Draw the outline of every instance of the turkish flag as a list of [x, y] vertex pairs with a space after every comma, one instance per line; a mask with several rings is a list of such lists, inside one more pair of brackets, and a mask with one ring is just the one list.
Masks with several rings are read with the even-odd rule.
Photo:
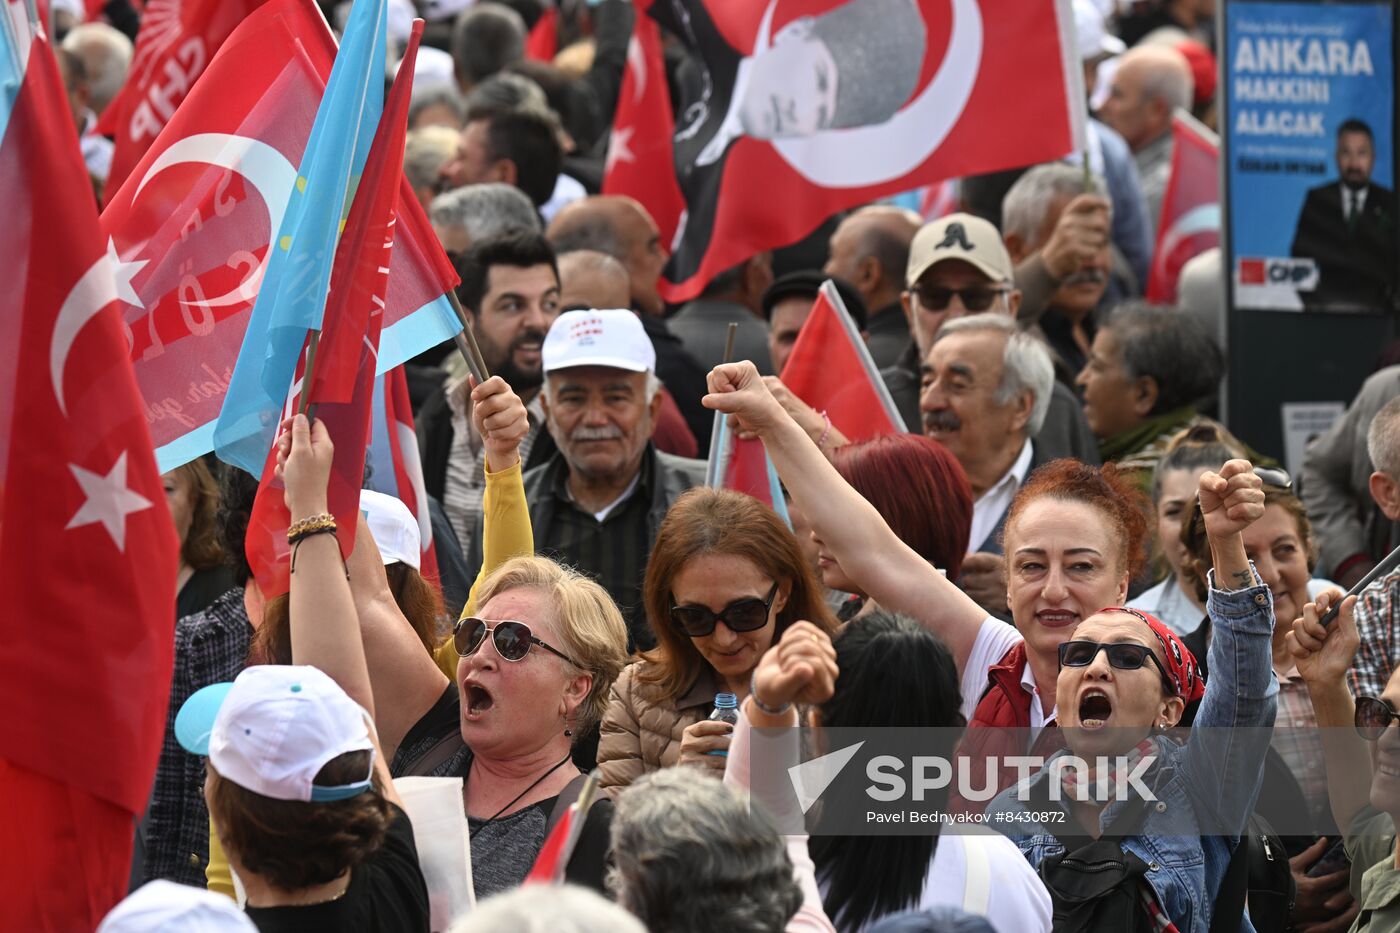
[[418, 521], [422, 554], [419, 572], [434, 582], [440, 582], [432, 531], [431, 517], [404, 368], [400, 366], [378, 377], [375, 385], [370, 441], [367, 458], [370, 468], [365, 487], [402, 500]]
[[103, 112], [95, 131], [114, 138], [115, 147], [106, 191], [116, 192], [132, 169], [149, 148], [233, 29], [265, 0], [151, 0], [143, 15], [126, 84]]
[[[376, 360], [399, 205], [407, 123], [414, 67], [424, 22], [415, 19], [407, 49], [385, 105], [335, 256], [322, 330], [309, 341], [306, 360], [311, 372], [308, 398], [315, 417], [324, 420], [335, 447], [328, 492], [328, 508], [336, 519], [338, 544], [347, 560], [354, 546], [375, 387]], [[245, 543], [246, 554], [264, 595], [271, 598], [289, 591], [289, 548], [286, 535], [290, 522], [283, 482], [275, 475], [276, 449], [275, 444], [265, 464]]]
[[638, 14], [635, 21], [608, 147], [601, 190], [604, 194], [630, 196], [642, 204], [657, 224], [663, 245], [671, 245], [685, 207], [685, 201], [671, 166], [673, 162], [672, 136], [674, 125], [658, 26], [654, 20]]
[[1219, 184], [1219, 140], [1215, 133], [1183, 111], [1177, 111], [1173, 117], [1173, 145], [1169, 179], [1164, 195], [1157, 239], [1145, 295], [1148, 301], [1161, 304], [1172, 304], [1176, 301], [1179, 275], [1185, 263], [1206, 250], [1220, 245], [1221, 218]]
[[0, 317], [0, 454], [0, 586], [5, 594], [0, 632], [0, 794], [8, 808], [0, 843], [0, 902], [7, 930], [90, 930], [126, 890], [133, 818], [146, 807], [163, 735], [171, 674], [178, 545], [128, 357], [117, 298], [128, 294], [139, 264], [121, 263], [101, 239], [76, 134], [51, 46], [20, 0], [5, 0], [0, 43], [0, 202], [6, 206], [0, 242], [8, 276]]
[[[337, 48], [314, 0], [268, 0], [235, 29], [168, 124], [102, 213], [101, 224], [123, 258], [145, 263], [133, 281], [134, 295], [124, 306], [132, 359], [159, 460], [167, 470], [212, 448], [213, 432], [267, 262], [269, 245], [280, 225]], [[458, 282], [422, 210], [403, 179], [378, 360], [381, 373], [449, 337], [460, 326], [443, 295]]]
[[1086, 118], [1078, 53], [1065, 38], [1074, 32], [1068, 4], [1052, 0], [756, 0], [750, 4], [716, 0], [636, 0], [696, 54], [703, 70], [700, 95], [676, 118], [674, 165], [688, 210], [667, 271], [663, 296], [674, 302], [693, 298], [712, 277], [759, 252], [796, 242], [837, 211], [941, 180], [1049, 161], [1081, 148]]
[[830, 280], [822, 286], [812, 310], [802, 327], [780, 377], [786, 387], [814, 409], [825, 412], [835, 427], [852, 442], [884, 434], [905, 432], [906, 428], [864, 343]]

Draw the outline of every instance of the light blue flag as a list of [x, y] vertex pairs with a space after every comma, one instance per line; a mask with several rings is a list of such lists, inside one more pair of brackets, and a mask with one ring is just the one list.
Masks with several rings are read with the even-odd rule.
[[297, 362], [308, 333], [321, 328], [337, 241], [383, 110], [388, 0], [355, 0], [298, 172], [298, 177], [281, 225], [269, 247], [271, 254], [213, 435], [217, 457], [258, 477], [261, 473], [294, 378]]

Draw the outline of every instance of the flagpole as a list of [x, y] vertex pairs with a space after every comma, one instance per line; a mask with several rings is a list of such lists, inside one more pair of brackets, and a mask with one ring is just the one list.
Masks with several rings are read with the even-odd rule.
[[[723, 478], [727, 459], [724, 455], [725, 435], [728, 429], [726, 416], [718, 410], [714, 414], [710, 449], [707, 462], [705, 485], [716, 489], [723, 485]], [[722, 363], [726, 364], [732, 361], [733, 350], [737, 332], [737, 323], [730, 323], [727, 327], [726, 343]]]
[[306, 365], [302, 382], [302, 387], [298, 407], [298, 414], [308, 414], [309, 418], [314, 416], [308, 413], [310, 409], [310, 399], [314, 383], [314, 368], [321, 331], [313, 329], [310, 333], [306, 356]]
[[491, 377], [471, 328], [470, 322], [453, 288], [446, 293], [449, 302], [462, 327], [461, 331], [455, 335], [454, 339], [478, 385]]

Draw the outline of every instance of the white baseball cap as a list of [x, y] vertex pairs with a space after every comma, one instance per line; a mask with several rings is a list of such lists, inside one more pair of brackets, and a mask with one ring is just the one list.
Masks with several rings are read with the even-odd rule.
[[544, 341], [542, 351], [543, 370], [547, 373], [559, 369], [587, 366], [600, 366], [636, 372], [654, 372], [656, 359], [655, 350], [636, 313], [625, 309], [609, 310], [582, 310], [565, 312], [555, 320]]
[[97, 933], [148, 933], [154, 929], [164, 933], [256, 933], [256, 927], [230, 898], [207, 890], [162, 879], [150, 882], [130, 894], [110, 912], [97, 928]]
[[207, 756], [219, 775], [250, 791], [278, 800], [319, 802], [347, 799], [371, 788], [372, 759], [364, 780], [334, 787], [314, 785], [313, 780], [327, 762], [351, 751], [373, 750], [366, 712], [327, 675], [312, 666], [258, 665], [246, 669], [231, 683], [215, 684], [194, 692], [183, 704], [174, 723], [177, 740], [190, 753]]
[[1122, 39], [1106, 30], [1105, 25], [1105, 15], [1093, 0], [1074, 0], [1073, 5], [1076, 27], [1076, 36], [1078, 49], [1081, 60], [1087, 61], [1106, 56], [1121, 55], [1127, 48]]
[[985, 219], [966, 213], [953, 213], [927, 224], [916, 233], [911, 243], [906, 275], [906, 286], [912, 288], [927, 271], [940, 262], [955, 259], [969, 263], [994, 282], [1009, 283], [1013, 281], [1014, 269], [1008, 252], [996, 227]]
[[421, 539], [418, 523], [406, 505], [398, 498], [368, 489], [361, 489], [360, 509], [366, 518], [372, 536], [380, 552], [384, 565], [400, 562], [419, 570], [421, 562]]

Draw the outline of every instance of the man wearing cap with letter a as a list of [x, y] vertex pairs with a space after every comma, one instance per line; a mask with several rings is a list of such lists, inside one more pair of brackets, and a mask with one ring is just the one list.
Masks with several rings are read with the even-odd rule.
[[[650, 443], [660, 405], [653, 346], [637, 316], [628, 309], [568, 311], [555, 320], [543, 344], [544, 386], [542, 396], [546, 425], [559, 450], [552, 460], [525, 473], [524, 483], [537, 552], [591, 575], [611, 594], [629, 625], [629, 647], [651, 648], [654, 640], [642, 609], [641, 589], [648, 557], [665, 513], [683, 491], [704, 483], [705, 462], [661, 453]], [[480, 566], [480, 554], [474, 546], [469, 567]]]
[[410, 821], [394, 788], [365, 711], [322, 671], [310, 666], [263, 665], [247, 668], [234, 682], [205, 687], [189, 697], [176, 716], [175, 733], [184, 749], [208, 758], [205, 795], [214, 826], [247, 895], [246, 913], [260, 931], [426, 932], [429, 928], [429, 903]]

